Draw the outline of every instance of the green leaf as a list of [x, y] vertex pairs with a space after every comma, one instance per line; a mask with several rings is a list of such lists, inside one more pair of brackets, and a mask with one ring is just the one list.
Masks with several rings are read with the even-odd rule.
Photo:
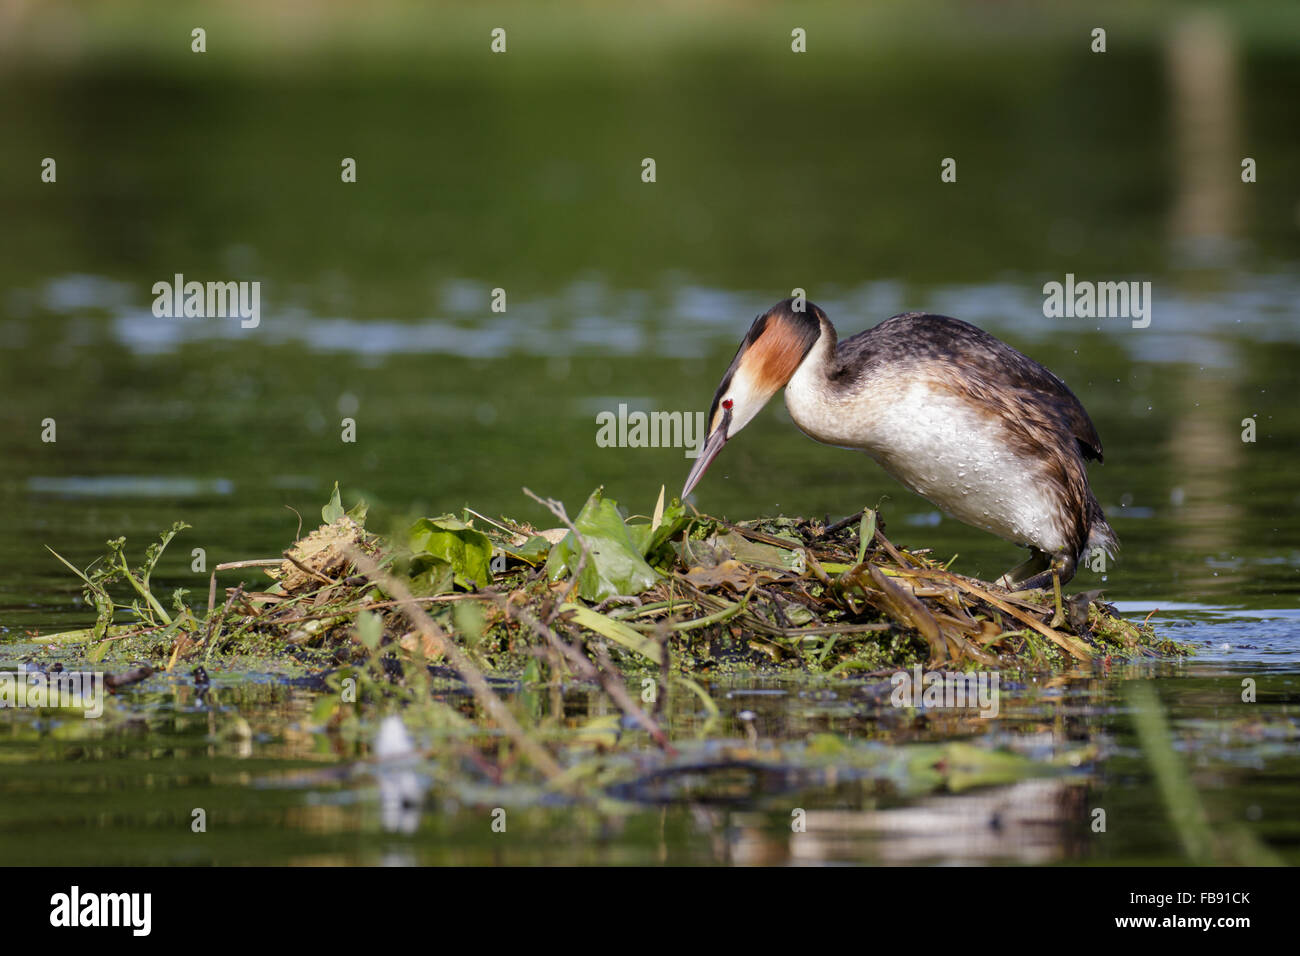
[[466, 588], [487, 586], [492, 580], [490, 565], [493, 547], [488, 537], [451, 514], [435, 518], [423, 518], [416, 521], [409, 530], [409, 547], [413, 554], [413, 574], [433, 566], [440, 560], [450, 566], [455, 584]]
[[66, 559], [60, 555], [47, 545], [46, 549], [83, 581], [87, 585], [93, 588], [95, 585], [88, 576]]
[[[665, 549], [664, 545], [671, 539], [677, 536], [690, 522], [691, 518], [680, 501], [675, 499], [673, 503], [659, 512], [659, 519], [657, 523], [653, 519], [648, 523], [627, 523], [626, 528], [629, 537], [648, 562], [654, 563], [657, 557], [672, 557], [671, 549]], [[663, 506], [661, 502], [657, 510]]]
[[359, 525], [364, 527], [366, 518], [368, 511], [368, 502], [363, 498], [359, 498], [354, 506], [346, 512], [347, 516], [354, 520]]
[[786, 571], [802, 574], [806, 569], [801, 543], [792, 540], [789, 549], [751, 540], [733, 530], [725, 533], [714, 535], [702, 542], [690, 542], [681, 548], [681, 558], [691, 564], [699, 563], [701, 558], [707, 555], [718, 561], [731, 557], [743, 564]]
[[412, 556], [408, 570], [412, 583], [411, 590], [414, 596], [425, 597], [453, 591], [455, 584], [455, 576], [451, 564], [445, 560], [427, 555]]
[[866, 552], [875, 536], [877, 521], [877, 513], [871, 509], [864, 509], [860, 525], [859, 534], [860, 541], [857, 556], [857, 564], [861, 564], [864, 560]]
[[[645, 560], [641, 548], [634, 542], [614, 501], [603, 497], [601, 489], [597, 489], [586, 502], [574, 523], [587, 550], [587, 559], [578, 584], [578, 595], [589, 601], [600, 601], [614, 595], [637, 595], [653, 586], [658, 580], [658, 575]], [[551, 551], [546, 566], [548, 578], [553, 582], [576, 572], [581, 561], [582, 549], [571, 530]]]
[[160, 541], [149, 545], [146, 550], [145, 561], [136, 573], [146, 591], [150, 591], [150, 582], [151, 576], [163, 552], [174, 537], [184, 530], [192, 528], [188, 523], [182, 521], [174, 522], [171, 529], [161, 534]]
[[323, 507], [321, 512], [322, 518], [325, 524], [332, 524], [337, 520], [346, 514], [341, 502], [339, 486], [337, 482], [335, 482], [332, 494], [329, 502]]
[[545, 560], [551, 547], [550, 541], [540, 535], [531, 535], [522, 545], [517, 548], [507, 545], [500, 546], [500, 550], [514, 558], [534, 566]]
[[559, 609], [562, 613], [571, 612], [574, 622], [647, 658], [657, 664], [662, 664], [662, 649], [659, 643], [636, 631], [627, 625], [582, 605], [567, 602], [560, 605]]

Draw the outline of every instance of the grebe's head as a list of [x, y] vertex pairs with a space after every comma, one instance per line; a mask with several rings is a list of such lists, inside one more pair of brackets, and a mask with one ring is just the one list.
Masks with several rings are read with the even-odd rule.
[[725, 443], [753, 419], [773, 395], [787, 384], [820, 336], [825, 315], [820, 308], [808, 302], [786, 299], [756, 318], [744, 339], [716, 391], [708, 417], [708, 433], [704, 446], [687, 478], [681, 497], [685, 498], [694, 488]]

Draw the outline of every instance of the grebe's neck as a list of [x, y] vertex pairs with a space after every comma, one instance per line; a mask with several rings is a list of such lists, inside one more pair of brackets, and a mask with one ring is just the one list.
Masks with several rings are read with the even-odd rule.
[[845, 415], [854, 398], [838, 385], [837, 334], [829, 320], [820, 318], [821, 333], [786, 385], [785, 398], [787, 409], [796, 425], [815, 440], [829, 444], [862, 447], [863, 422], [852, 415]]

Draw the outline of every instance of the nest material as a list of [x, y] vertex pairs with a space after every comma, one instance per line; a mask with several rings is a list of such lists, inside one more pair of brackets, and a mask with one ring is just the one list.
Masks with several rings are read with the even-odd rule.
[[348, 573], [350, 560], [348, 556], [353, 548], [360, 547], [367, 537], [362, 526], [345, 514], [329, 525], [323, 525], [293, 545], [287, 553], [288, 557], [279, 567], [268, 569], [266, 573], [278, 582], [281, 593], [294, 594], [319, 586], [323, 583], [333, 583]]
[[[299, 539], [267, 573], [276, 583], [262, 592], [228, 587], [225, 605], [217, 604], [214, 579], [206, 621], [185, 615], [172, 626], [119, 625], [101, 647], [125, 655], [164, 654], [173, 661], [218, 651], [272, 657], [317, 649], [320, 663], [359, 663], [373, 656], [415, 657], [437, 665], [449, 640], [472, 655], [485, 673], [528, 673], [547, 652], [548, 631], [630, 672], [670, 667], [684, 672], [789, 670], [845, 675], [910, 667], [1049, 669], [1106, 660], [1181, 655], [1187, 651], [1148, 626], [1125, 620], [1094, 591], [1069, 596], [1059, 619], [1050, 594], [1008, 592], [997, 585], [953, 573], [926, 553], [897, 547], [885, 536], [879, 514], [869, 511], [859, 526], [780, 517], [734, 524], [674, 507], [660, 524], [622, 518], [612, 507], [584, 512], [567, 530], [540, 530], [510, 520], [421, 519], [424, 546], [431, 546], [427, 526], [437, 529], [444, 557], [421, 563], [410, 547], [368, 533], [358, 519], [344, 514]], [[417, 643], [410, 602], [417, 601], [442, 636]], [[78, 640], [82, 632], [69, 632], [59, 640]], [[254, 559], [235, 566], [270, 563]]]
[[[1122, 619], [1092, 591], [1066, 598], [1064, 621], [1057, 621], [1050, 594], [1009, 592], [996, 585], [950, 572], [926, 554], [896, 547], [884, 536], [882, 523], [869, 528], [865, 547], [855, 527], [829, 529], [813, 520], [780, 518], [735, 524], [705, 518], [709, 525], [674, 540], [657, 582], [646, 590], [598, 601], [582, 599], [571, 575], [549, 581], [540, 567], [503, 554], [490, 588], [451, 590], [425, 605], [455, 639], [498, 651], [482, 660], [489, 670], [513, 671], [527, 661], [533, 641], [502, 612], [502, 600], [526, 608], [572, 636], [607, 641], [627, 667], [660, 666], [667, 655], [685, 670], [708, 669], [725, 660], [738, 666], [811, 665], [824, 670], [843, 664], [853, 670], [896, 667], [919, 660], [932, 667], [1055, 667], [1107, 658], [1178, 653], [1175, 645], [1157, 640], [1153, 630]], [[298, 541], [276, 572], [278, 595], [249, 595], [259, 607], [253, 632], [301, 624], [304, 602], [318, 612], [326, 599], [344, 615], [369, 608], [361, 580], [352, 589], [342, 585], [357, 547], [376, 553], [381, 543], [346, 516]], [[388, 601], [382, 611], [386, 638], [409, 652], [415, 638], [401, 610]], [[295, 631], [290, 643], [334, 644], [341, 636], [356, 644], [352, 629], [335, 619], [334, 626]], [[513, 522], [513, 535], [487, 528], [495, 547], [514, 547], [534, 533], [557, 545], [561, 532], [541, 532]], [[453, 603], [479, 600], [485, 613], [476, 633], [462, 635], [463, 621], [450, 611]], [[425, 646], [425, 658], [440, 656]], [[719, 651], [719, 640], [733, 648]]]

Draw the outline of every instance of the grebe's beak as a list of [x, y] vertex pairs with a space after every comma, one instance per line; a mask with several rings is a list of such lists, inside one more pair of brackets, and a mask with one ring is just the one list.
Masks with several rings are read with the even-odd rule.
[[711, 463], [717, 456], [728, 440], [728, 429], [731, 418], [731, 409], [724, 408], [718, 425], [709, 436], [699, 454], [694, 465], [688, 475], [681, 496], [682, 501], [688, 496], [701, 479]]

